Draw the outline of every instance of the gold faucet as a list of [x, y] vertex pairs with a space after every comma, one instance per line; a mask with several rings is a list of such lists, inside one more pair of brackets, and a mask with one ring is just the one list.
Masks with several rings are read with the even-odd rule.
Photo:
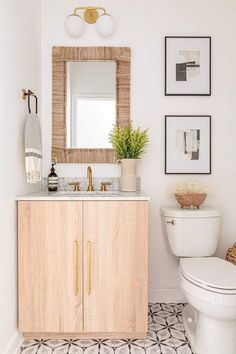
[[89, 181], [89, 182], [88, 186], [87, 191], [91, 191], [90, 192], [94, 191], [92, 180], [92, 170], [90, 166], [87, 168], [87, 177]]

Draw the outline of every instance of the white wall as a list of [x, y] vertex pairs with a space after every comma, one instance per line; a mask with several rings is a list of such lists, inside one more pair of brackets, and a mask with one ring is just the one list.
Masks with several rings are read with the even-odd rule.
[[0, 298], [0, 312], [1, 316], [0, 327], [0, 353], [13, 354], [13, 348], [17, 340], [17, 289], [16, 285], [17, 275], [16, 264], [17, 260], [16, 245], [17, 240], [16, 233], [16, 204], [13, 196], [33, 189], [26, 185], [24, 170], [23, 137], [23, 130], [28, 101], [21, 100], [20, 93], [22, 88], [34, 90], [38, 93], [40, 89], [40, 3], [27, 0], [17, 1], [9, 0], [0, 2], [0, 40], [1, 46], [0, 65], [1, 69], [0, 90], [0, 119], [1, 123], [0, 134], [0, 183], [1, 187], [0, 208], [0, 280], [1, 287]]
[[[79, 5], [105, 6], [115, 18], [117, 23], [117, 30], [113, 37], [104, 40], [97, 35], [93, 26], [87, 26], [86, 31], [81, 39], [70, 39], [64, 31], [63, 24], [66, 17], [78, 4], [78, 0], [42, 0], [42, 72], [44, 153], [46, 157], [44, 161], [44, 176], [48, 174], [50, 163], [51, 135], [51, 47], [57, 45], [80, 46], [130, 46], [132, 50], [132, 98], [131, 102], [132, 118], [135, 124], [149, 129], [150, 141], [148, 152], [143, 159], [140, 169], [143, 190], [151, 196], [150, 211], [150, 277], [149, 284], [151, 300], [179, 301], [179, 292], [174, 290], [179, 287], [178, 274], [178, 260], [170, 254], [167, 244], [162, 232], [160, 216], [160, 206], [175, 205], [175, 201], [167, 193], [168, 185], [180, 178], [176, 176], [167, 176], [163, 174], [164, 156], [164, 114], [212, 114], [212, 162], [213, 172], [211, 176], [204, 176], [197, 178], [209, 183], [211, 192], [206, 203], [222, 207], [223, 216], [222, 237], [217, 254], [223, 257], [227, 248], [236, 240], [236, 209], [235, 205], [236, 189], [235, 182], [236, 168], [235, 157], [236, 141], [235, 137], [236, 123], [235, 90], [236, 84], [236, 67], [235, 63], [236, 51], [235, 41], [236, 35], [236, 0], [149, 0], [145, 1], [141, 0], [102, 0], [80, 1]], [[164, 39], [165, 35], [212, 35], [212, 97], [164, 97]], [[85, 176], [87, 166], [80, 164], [64, 164], [56, 166], [59, 176]], [[118, 176], [120, 172], [118, 167], [113, 165], [93, 165], [94, 176]]]

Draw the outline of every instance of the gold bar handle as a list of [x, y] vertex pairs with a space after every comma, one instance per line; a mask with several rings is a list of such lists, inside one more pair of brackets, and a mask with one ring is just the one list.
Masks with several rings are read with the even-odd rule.
[[87, 244], [88, 250], [87, 248], [88, 254], [88, 273], [87, 277], [88, 275], [87, 284], [87, 291], [89, 296], [91, 293], [91, 241], [88, 241], [88, 246]]
[[74, 241], [73, 252], [73, 258], [74, 272], [73, 285], [74, 291], [74, 295], [76, 296], [78, 292], [78, 242], [76, 241]]

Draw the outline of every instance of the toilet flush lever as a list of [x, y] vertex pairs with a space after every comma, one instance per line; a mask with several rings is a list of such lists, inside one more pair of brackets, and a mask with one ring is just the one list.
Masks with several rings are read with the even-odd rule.
[[167, 221], [167, 223], [174, 225], [176, 224], [176, 221], [174, 220], [170, 220], [172, 221]]

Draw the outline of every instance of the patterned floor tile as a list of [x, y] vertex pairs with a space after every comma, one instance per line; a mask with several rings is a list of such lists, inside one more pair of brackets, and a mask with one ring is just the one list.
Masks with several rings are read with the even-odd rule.
[[142, 340], [138, 339], [134, 340], [49, 340], [35, 340], [25, 341], [22, 346], [19, 354], [193, 354], [192, 350], [186, 335], [182, 322], [182, 313], [184, 304], [149, 304], [148, 325], [148, 334], [146, 339]]

